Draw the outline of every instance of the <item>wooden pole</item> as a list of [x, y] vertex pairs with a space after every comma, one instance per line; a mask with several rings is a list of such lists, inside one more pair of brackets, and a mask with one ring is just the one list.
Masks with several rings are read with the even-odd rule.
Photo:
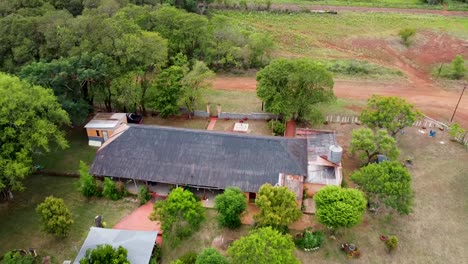
[[452, 116], [450, 120], [451, 123], [453, 120], [459, 105], [463, 95], [466, 88], [466, 84], [465, 84], [461, 94], [458, 101]]

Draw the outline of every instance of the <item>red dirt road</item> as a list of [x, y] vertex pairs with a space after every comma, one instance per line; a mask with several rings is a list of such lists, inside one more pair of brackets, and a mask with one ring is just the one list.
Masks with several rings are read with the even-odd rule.
[[[335, 80], [334, 90], [337, 97], [342, 98], [366, 100], [373, 94], [378, 94], [388, 96], [398, 96], [403, 97], [413, 103], [427, 115], [442, 120], [449, 120], [459, 97], [459, 93], [447, 91], [433, 87], [428, 83], [420, 83], [415, 85], [414, 82], [406, 81], [387, 81], [383, 82], [373, 81], [349, 80]], [[213, 81], [213, 88], [224, 90], [235, 90], [256, 91], [256, 80], [252, 77], [217, 76]], [[468, 90], [461, 101], [455, 120], [468, 128]]]

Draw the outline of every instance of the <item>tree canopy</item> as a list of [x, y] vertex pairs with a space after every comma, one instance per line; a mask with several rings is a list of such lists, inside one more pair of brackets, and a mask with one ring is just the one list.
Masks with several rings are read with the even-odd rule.
[[351, 174], [351, 180], [357, 184], [367, 195], [372, 204], [377, 207], [382, 203], [386, 206], [395, 210], [401, 214], [409, 214], [412, 209], [414, 193], [411, 186], [412, 181], [411, 176], [406, 168], [398, 162], [393, 162], [388, 161], [378, 164], [371, 164], [359, 169]]
[[228, 254], [231, 260], [230, 264], [282, 264], [286, 263], [291, 264], [299, 264], [299, 262], [294, 255], [295, 245], [290, 235], [282, 235], [279, 231], [275, 230], [270, 227], [264, 227], [262, 228], [254, 229], [250, 231], [249, 235], [243, 237], [233, 242], [231, 246], [228, 249]]
[[247, 202], [243, 192], [238, 188], [234, 188], [230, 187], [225, 190], [224, 193], [220, 194], [215, 197], [215, 208], [219, 214], [217, 218], [221, 226], [231, 228], [238, 228], [241, 224], [241, 214], [246, 210], [247, 206]]
[[359, 152], [359, 157], [363, 162], [368, 163], [372, 161], [380, 154], [386, 155], [390, 160], [396, 160], [400, 154], [400, 152], [396, 144], [396, 140], [388, 134], [386, 130], [379, 129], [375, 132], [368, 128], [361, 128], [353, 130], [352, 134], [352, 138], [350, 146], [351, 153]]
[[46, 232], [54, 235], [61, 236], [65, 236], [69, 233], [71, 226], [74, 222], [70, 212], [61, 198], [57, 198], [50, 196], [45, 199], [43, 203], [39, 204], [36, 209], [39, 216], [42, 229]]
[[360, 118], [361, 122], [372, 128], [386, 129], [393, 137], [402, 129], [412, 125], [422, 114], [403, 98], [397, 97], [386, 97], [378, 95], [373, 95], [368, 101], [366, 106], [361, 113]]
[[302, 215], [300, 209], [296, 201], [296, 195], [286, 187], [271, 186], [270, 184], [265, 184], [261, 186], [256, 198], [255, 203], [261, 211], [253, 218], [258, 222], [259, 226], [269, 226], [275, 229], [281, 230], [285, 230], [285, 228], [299, 219]]
[[355, 189], [350, 189], [333, 186], [326, 186], [314, 195], [314, 199], [316, 206], [316, 216], [319, 222], [325, 226], [334, 228], [345, 227], [351, 227], [360, 223], [366, 208], [367, 202], [362, 192]]
[[[145, 114], [149, 111], [161, 112], [163, 116], [177, 114], [180, 107], [185, 107], [191, 114], [202, 99], [202, 90], [208, 86], [206, 80], [212, 76], [211, 70], [228, 70], [261, 67], [267, 64], [274, 46], [270, 35], [255, 32], [233, 24], [221, 14], [204, 16], [166, 5], [160, 5], [161, 1], [147, 0], [105, 0], [69, 1], [43, 0], [29, 1], [15, 0], [14, 3], [0, 5], [0, 70], [16, 74], [31, 83], [52, 89], [62, 106], [68, 113], [74, 125], [82, 125], [92, 108], [104, 108], [108, 111], [137, 111]], [[184, 74], [175, 76], [174, 66], [182, 67], [173, 62], [178, 55], [187, 57]], [[196, 1], [167, 2], [185, 9], [187, 3], [198, 5]], [[175, 89], [174, 95], [166, 96]], [[203, 6], [208, 1], [201, 1]]]
[[152, 220], [160, 220], [164, 239], [170, 243], [177, 244], [180, 240], [189, 236], [200, 227], [201, 222], [205, 219], [205, 212], [200, 201], [198, 201], [194, 195], [188, 190], [178, 187], [171, 191], [166, 200], [156, 202], [154, 205], [154, 210], [151, 216]]
[[217, 249], [211, 248], [206, 248], [197, 256], [195, 264], [228, 264], [228, 263], [227, 259], [216, 250]]
[[0, 112], [0, 196], [4, 199], [13, 199], [13, 191], [20, 191], [24, 188], [21, 180], [31, 172], [33, 152], [38, 153], [49, 152], [52, 147], [66, 148], [68, 145], [60, 126], [69, 124], [69, 119], [67, 114], [61, 107], [56, 98], [50, 90], [37, 86], [32, 85], [15, 77], [0, 72], [0, 104], [3, 108]]
[[284, 119], [307, 120], [314, 111], [314, 107], [317, 103], [328, 102], [334, 99], [333, 86], [334, 84], [332, 74], [328, 72], [325, 66], [319, 63], [309, 59], [279, 59], [272, 62], [257, 73], [257, 95], [265, 104], [266, 111], [281, 115]]
[[130, 264], [127, 258], [128, 251], [124, 247], [120, 246], [117, 248], [113, 248], [112, 245], [106, 244], [99, 245], [93, 249], [87, 249], [84, 257], [80, 260], [79, 264], [91, 264], [102, 263], [123, 264]]

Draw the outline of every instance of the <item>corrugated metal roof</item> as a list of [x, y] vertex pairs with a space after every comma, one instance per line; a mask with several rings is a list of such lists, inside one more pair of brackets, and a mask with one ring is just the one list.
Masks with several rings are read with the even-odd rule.
[[92, 175], [107, 176], [185, 185], [201, 186], [224, 189], [230, 186], [235, 186], [246, 192], [256, 192], [263, 183], [277, 184], [279, 173], [298, 175], [307, 175], [307, 139], [256, 136], [222, 133], [203, 130], [193, 130], [153, 126], [130, 125], [128, 129], [103, 148], [98, 151], [91, 169]]
[[114, 128], [122, 122], [119, 120], [97, 120], [93, 119], [85, 125], [85, 128], [96, 129], [112, 129]]
[[139, 231], [125, 230], [91, 227], [87, 237], [76, 258], [75, 259], [74, 264], [79, 264], [79, 261], [85, 256], [86, 250], [95, 248], [99, 245], [105, 244], [109, 244], [113, 247], [116, 248], [120, 246], [124, 247], [128, 251], [127, 258], [130, 263], [147, 264], [150, 260], [152, 252], [158, 232], [156, 231]]

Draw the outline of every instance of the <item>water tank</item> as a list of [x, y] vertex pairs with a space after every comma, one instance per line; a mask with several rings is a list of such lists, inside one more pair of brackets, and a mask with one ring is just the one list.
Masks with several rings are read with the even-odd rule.
[[331, 145], [329, 149], [330, 150], [329, 159], [329, 160], [334, 163], [339, 163], [341, 162], [343, 150], [342, 147], [341, 147], [337, 145]]

